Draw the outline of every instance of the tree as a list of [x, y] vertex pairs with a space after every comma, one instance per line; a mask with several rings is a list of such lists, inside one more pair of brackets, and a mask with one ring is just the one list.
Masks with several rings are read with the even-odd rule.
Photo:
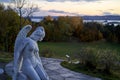
[[79, 36], [80, 41], [86, 41], [84, 42], [88, 41], [87, 42], [99, 40], [103, 38], [103, 34], [101, 32], [101, 27], [103, 26], [98, 23], [92, 22], [87, 22], [89, 23], [84, 23], [84, 27], [81, 29], [81, 33], [80, 31], [78, 38]]
[[25, 5], [25, 1], [27, 0], [12, 0], [12, 1], [17, 9], [18, 9], [18, 12], [20, 16], [20, 29], [21, 27], [22, 24], [21, 23], [22, 11], [21, 11], [24, 5]]
[[74, 34], [73, 35], [77, 37], [79, 37], [80, 33], [83, 28], [83, 22], [82, 18], [78, 16], [73, 16], [75, 17], [70, 17], [70, 19], [69, 23], [73, 29], [74, 30]]
[[57, 21], [56, 27], [57, 25], [59, 29], [62, 36], [61, 38], [64, 40], [71, 40], [72, 34], [73, 36], [73, 30], [74, 32], [73, 28], [74, 29], [71, 25], [70, 23], [73, 23], [71, 22], [70, 21], [71, 18], [68, 16], [60, 16]]
[[69, 18], [67, 17], [63, 17], [61, 16], [57, 18], [59, 19], [54, 19], [50, 16], [47, 16], [40, 22], [43, 27], [45, 28], [46, 34], [45, 40], [48, 41], [65, 41], [69, 40], [72, 35], [72, 30], [70, 24], [68, 22]]
[[[38, 11], [38, 7], [32, 4], [31, 3], [31, 6], [29, 2], [28, 4], [29, 0], [11, 0], [15, 7], [15, 11], [19, 14], [20, 18], [20, 26], [19, 24], [21, 30], [22, 25], [25, 23], [26, 19], [27, 19], [35, 12]], [[22, 18], [24, 16], [26, 16], [26, 18], [22, 23], [21, 17]], [[25, 6], [26, 5], [28, 6]]]
[[114, 42], [120, 42], [120, 34], [119, 29], [120, 31], [120, 26], [118, 25], [119, 26], [109, 25], [108, 24], [104, 26], [103, 33], [104, 37], [107, 41]]
[[[5, 8], [3, 4], [0, 4], [0, 38], [1, 36], [0, 41], [0, 50], [3, 51], [12, 52], [13, 50], [13, 48], [16, 36], [17, 36], [19, 29], [20, 28], [16, 26], [19, 25], [19, 17], [17, 13], [12, 9], [10, 7], [6, 8]], [[27, 20], [24, 25], [29, 24], [29, 23]], [[21, 18], [21, 21], [25, 20], [23, 19], [25, 18]]]

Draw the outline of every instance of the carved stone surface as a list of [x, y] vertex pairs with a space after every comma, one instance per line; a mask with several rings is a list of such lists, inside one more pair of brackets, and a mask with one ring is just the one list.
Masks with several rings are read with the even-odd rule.
[[9, 62], [5, 67], [5, 69], [6, 73], [10, 76], [13, 76], [14, 72], [13, 74], [13, 61]]
[[37, 43], [37, 41], [42, 41], [45, 36], [45, 32], [43, 27], [37, 27], [35, 31], [29, 36], [31, 37], [26, 37], [28, 33], [31, 29], [32, 27], [29, 25], [28, 25], [24, 27], [23, 28], [18, 34], [15, 42], [14, 53], [14, 60], [8, 64], [6, 65], [5, 69], [7, 73], [7, 74], [11, 76], [13, 80], [49, 80], [49, 78], [44, 69], [42, 64], [41, 59], [39, 56], [39, 49]]

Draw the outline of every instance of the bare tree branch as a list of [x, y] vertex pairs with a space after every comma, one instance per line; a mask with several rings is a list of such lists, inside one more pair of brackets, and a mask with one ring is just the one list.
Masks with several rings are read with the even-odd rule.
[[[30, 17], [33, 13], [38, 11], [39, 10], [37, 5], [36, 7], [34, 4], [30, 4], [29, 1], [30, 0], [11, 0], [15, 7], [15, 11], [20, 15], [20, 28], [26, 21], [26, 19]], [[25, 16], [26, 17], [24, 21], [23, 20], [23, 24], [21, 21], [21, 17], [22, 17]]]

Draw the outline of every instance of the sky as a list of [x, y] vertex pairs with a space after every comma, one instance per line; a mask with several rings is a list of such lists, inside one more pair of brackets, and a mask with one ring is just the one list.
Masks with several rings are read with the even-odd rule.
[[[39, 16], [45, 16], [49, 15], [54, 16], [63, 16], [67, 15], [72, 16], [76, 16], [91, 15], [120, 15], [120, 0], [29, 0], [30, 2], [31, 3], [35, 5], [39, 8], [39, 11], [35, 12], [34, 15]], [[10, 0], [0, 0], [0, 3], [4, 3], [5, 5], [10, 3]]]

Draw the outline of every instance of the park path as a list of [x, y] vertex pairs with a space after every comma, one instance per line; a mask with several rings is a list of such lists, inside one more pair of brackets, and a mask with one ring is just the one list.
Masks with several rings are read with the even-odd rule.
[[67, 69], [61, 66], [60, 63], [64, 60], [59, 59], [47, 58], [42, 58], [42, 61], [45, 69], [50, 78], [50, 80], [100, 80], [102, 79], [98, 78], [87, 75], [80, 73], [75, 72]]

